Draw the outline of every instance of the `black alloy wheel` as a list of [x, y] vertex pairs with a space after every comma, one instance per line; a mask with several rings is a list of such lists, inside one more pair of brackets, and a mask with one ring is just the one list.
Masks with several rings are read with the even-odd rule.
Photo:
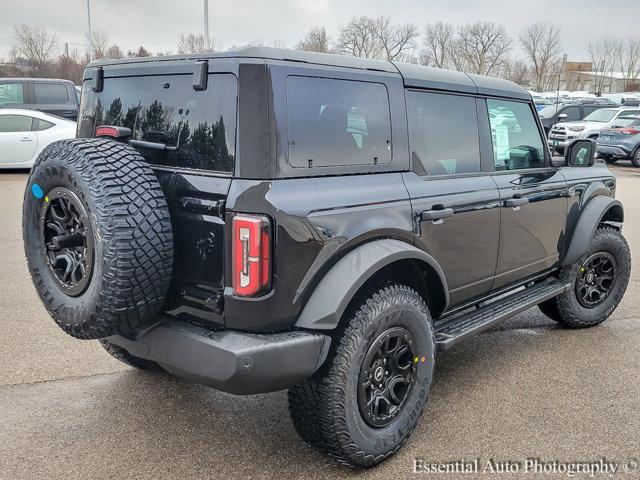
[[597, 306], [604, 302], [611, 292], [617, 270], [617, 264], [615, 258], [609, 252], [596, 252], [590, 256], [585, 260], [580, 268], [576, 282], [576, 293], [579, 303], [586, 308], [592, 308]]
[[392, 422], [401, 411], [410, 393], [414, 383], [416, 370], [414, 360], [413, 346], [415, 343], [409, 331], [400, 327], [395, 327], [387, 330], [377, 337], [369, 349], [363, 362], [359, 378], [358, 401], [360, 412], [367, 423], [374, 428], [383, 428]]
[[94, 265], [94, 254], [93, 231], [86, 209], [77, 195], [70, 189], [63, 187], [57, 187], [47, 194], [42, 205], [42, 210], [40, 218], [40, 235], [47, 266], [57, 286], [66, 294], [73, 297], [81, 295], [89, 285]]

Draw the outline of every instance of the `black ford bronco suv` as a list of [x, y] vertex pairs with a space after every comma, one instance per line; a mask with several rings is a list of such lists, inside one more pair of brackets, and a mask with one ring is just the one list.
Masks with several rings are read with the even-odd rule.
[[436, 350], [446, 350], [471, 335], [536, 305], [557, 323], [573, 329], [601, 324], [621, 302], [630, 274], [630, 251], [621, 233], [623, 206], [615, 198], [615, 178], [604, 165], [594, 163], [594, 141], [580, 139], [568, 148], [563, 166], [553, 165], [532, 99], [526, 91], [509, 81], [400, 63], [274, 49], [250, 48], [217, 54], [92, 62], [84, 73], [77, 139], [54, 143], [41, 154], [30, 175], [24, 199], [23, 231], [29, 270], [44, 305], [64, 331], [80, 339], [98, 339], [115, 358], [140, 369], [160, 369], [237, 395], [288, 389], [289, 410], [298, 434], [307, 442], [349, 466], [368, 467], [387, 459], [403, 445], [417, 424], [430, 392]]

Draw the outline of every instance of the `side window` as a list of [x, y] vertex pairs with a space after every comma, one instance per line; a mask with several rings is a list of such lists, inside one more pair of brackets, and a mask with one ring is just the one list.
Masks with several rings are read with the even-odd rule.
[[54, 126], [54, 124], [48, 121], [42, 119], [34, 118], [32, 120], [32, 130], [35, 131], [42, 131], [50, 128]]
[[383, 84], [333, 79], [291, 76], [287, 80], [288, 161], [291, 166], [300, 168], [338, 166], [386, 164], [390, 163], [392, 155], [390, 109], [387, 89]]
[[24, 96], [23, 87], [22, 83], [4, 83], [0, 85], [0, 106], [3, 106], [11, 104], [20, 104], [24, 103]]
[[599, 107], [591, 106], [586, 106], [588, 107], [583, 107], [585, 117], [586, 116], [590, 114], [599, 109]]
[[28, 116], [18, 115], [0, 115], [0, 133], [15, 132], [22, 132], [31, 131], [32, 123], [32, 118]]
[[572, 107], [569, 107], [560, 112], [568, 116], [560, 121], [562, 121], [566, 122], [573, 121], [577, 121], [581, 119], [580, 108], [576, 106]]
[[33, 85], [35, 96], [35, 102], [39, 104], [56, 104], [67, 103], [69, 99], [66, 85], [53, 83], [34, 83]]
[[419, 162], [428, 175], [441, 175], [480, 172], [479, 138], [475, 98], [462, 96], [410, 91], [406, 93], [410, 143], [413, 161]]
[[489, 99], [487, 100], [494, 155], [495, 167], [497, 171], [545, 167], [544, 144], [529, 104], [511, 101]]

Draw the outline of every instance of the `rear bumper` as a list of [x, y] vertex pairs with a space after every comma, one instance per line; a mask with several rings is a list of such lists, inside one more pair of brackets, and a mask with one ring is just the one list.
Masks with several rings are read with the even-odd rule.
[[139, 333], [134, 340], [120, 336], [109, 337], [108, 341], [127, 350], [130, 354], [156, 362], [175, 375], [234, 394], [249, 394], [275, 391], [291, 387], [312, 375], [322, 364], [326, 358], [330, 344], [330, 337], [322, 334], [302, 331], [268, 334], [251, 334], [233, 331], [211, 331], [195, 325], [166, 319]]
[[604, 155], [611, 156], [615, 158], [626, 158], [631, 156], [632, 152], [624, 147], [615, 145], [598, 145], [595, 152], [599, 155]]

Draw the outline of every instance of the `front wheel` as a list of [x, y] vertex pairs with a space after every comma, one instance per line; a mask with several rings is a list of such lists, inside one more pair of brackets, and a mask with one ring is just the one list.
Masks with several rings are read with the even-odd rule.
[[598, 325], [608, 318], [618, 306], [626, 290], [630, 276], [631, 256], [629, 247], [625, 239], [619, 231], [611, 227], [600, 227], [596, 231], [588, 251], [577, 263], [563, 268], [560, 275], [560, 280], [572, 286], [568, 291], [540, 305], [541, 311], [550, 318], [569, 328], [583, 328]]
[[619, 158], [615, 158], [609, 155], [603, 155], [602, 157], [607, 164], [613, 164], [617, 162]]
[[344, 319], [340, 337], [335, 340], [328, 360], [314, 376], [289, 391], [288, 398], [290, 414], [297, 432], [309, 444], [330, 455], [340, 463], [354, 467], [366, 468], [378, 464], [392, 455], [402, 446], [417, 425], [429, 394], [434, 368], [434, 344], [430, 313], [422, 297], [412, 289], [401, 285], [392, 285], [370, 290]]

